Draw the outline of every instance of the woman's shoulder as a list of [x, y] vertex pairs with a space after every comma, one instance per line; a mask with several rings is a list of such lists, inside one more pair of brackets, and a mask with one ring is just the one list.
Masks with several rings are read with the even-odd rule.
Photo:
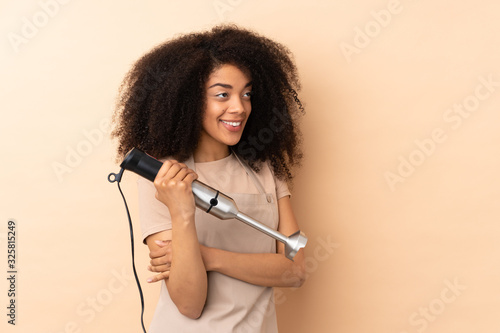
[[278, 193], [278, 196], [283, 195], [289, 194], [287, 181], [279, 178], [275, 175], [274, 170], [272, 163], [269, 159], [260, 162], [251, 168], [249, 163], [240, 157], [239, 157], [242, 162], [246, 164], [251, 171], [256, 175], [263, 184], [266, 190], [273, 189]]

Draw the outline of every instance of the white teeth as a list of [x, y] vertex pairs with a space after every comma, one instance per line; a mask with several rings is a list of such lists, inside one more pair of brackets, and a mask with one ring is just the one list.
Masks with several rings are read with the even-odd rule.
[[223, 123], [228, 124], [234, 127], [240, 126], [241, 124], [241, 122], [230, 122], [222, 120], [221, 120]]

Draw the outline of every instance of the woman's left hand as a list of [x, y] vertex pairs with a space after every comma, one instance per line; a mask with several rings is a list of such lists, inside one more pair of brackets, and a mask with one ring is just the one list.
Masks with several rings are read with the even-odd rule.
[[150, 266], [148, 266], [148, 271], [160, 273], [147, 279], [147, 282], [151, 282], [149, 283], [160, 281], [168, 278], [169, 277], [172, 258], [172, 253], [171, 240], [163, 241], [156, 240], [156, 244], [160, 247], [158, 250], [150, 252], [149, 256], [151, 257]]

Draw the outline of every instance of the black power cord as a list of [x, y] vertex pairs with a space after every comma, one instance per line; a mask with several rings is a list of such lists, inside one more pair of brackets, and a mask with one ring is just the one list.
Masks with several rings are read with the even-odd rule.
[[133, 228], [129, 210], [125, 197], [121, 189], [120, 184], [121, 178], [123, 174], [124, 170], [123, 167], [118, 174], [112, 173], [108, 174], [108, 181], [111, 183], [116, 182], [120, 193], [123, 199], [125, 206], [129, 223], [130, 232], [131, 240], [132, 265], [134, 275], [139, 292], [140, 296], [141, 304], [141, 322], [142, 328], [144, 333], [147, 333], [145, 328], [144, 321], [144, 298], [141, 286], [138, 277], [135, 265], [134, 239]]

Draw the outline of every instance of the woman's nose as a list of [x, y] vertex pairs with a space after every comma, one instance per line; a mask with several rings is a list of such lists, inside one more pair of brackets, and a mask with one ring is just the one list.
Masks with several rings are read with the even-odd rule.
[[245, 112], [245, 106], [241, 98], [239, 97], [235, 97], [233, 101], [231, 101], [231, 104], [227, 111], [230, 113], [241, 113]]

